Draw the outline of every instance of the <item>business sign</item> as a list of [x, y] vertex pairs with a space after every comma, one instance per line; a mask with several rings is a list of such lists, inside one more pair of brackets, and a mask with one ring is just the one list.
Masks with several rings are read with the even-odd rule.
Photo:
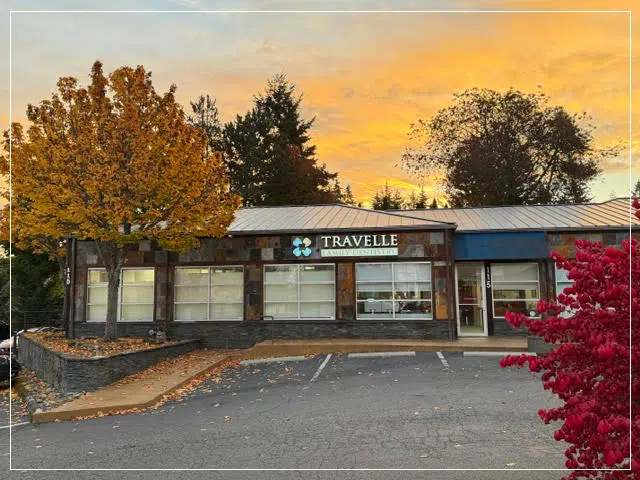
[[295, 237], [292, 242], [294, 248], [292, 252], [296, 257], [302, 256], [307, 257], [311, 255], [312, 251], [309, 247], [312, 243], [310, 239], [306, 237], [303, 238]]
[[365, 234], [363, 235], [332, 235], [320, 237], [321, 245], [321, 257], [349, 257], [388, 256], [398, 256], [398, 243], [397, 234]]

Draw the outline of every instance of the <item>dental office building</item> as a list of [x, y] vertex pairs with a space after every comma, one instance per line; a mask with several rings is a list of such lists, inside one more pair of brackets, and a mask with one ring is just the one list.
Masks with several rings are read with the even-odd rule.
[[[570, 257], [575, 254], [574, 243], [579, 237], [618, 246], [629, 234], [640, 235], [640, 224], [631, 214], [630, 200], [623, 197], [598, 204], [496, 207], [382, 212], [340, 205], [247, 208], [239, 210], [225, 238], [206, 238], [199, 249], [180, 254], [163, 250], [150, 240], [130, 247], [122, 274], [118, 312], [120, 336], [147, 336], [150, 329], [165, 331], [170, 339], [203, 337], [211, 347], [244, 347], [269, 339], [341, 338], [453, 339], [464, 336], [493, 336], [526, 335], [525, 331], [513, 328], [503, 319], [507, 310], [535, 315], [537, 300], [553, 298], [570, 283], [564, 271], [556, 269], [549, 256], [553, 250]], [[74, 262], [74, 315], [76, 335], [102, 335], [106, 313], [107, 279], [92, 241], [78, 241]]]

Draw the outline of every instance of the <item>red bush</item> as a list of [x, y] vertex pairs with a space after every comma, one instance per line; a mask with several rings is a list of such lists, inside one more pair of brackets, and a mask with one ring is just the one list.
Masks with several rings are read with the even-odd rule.
[[[526, 325], [530, 333], [544, 338], [548, 342], [556, 344], [552, 352], [537, 357], [526, 355], [505, 357], [501, 362], [502, 367], [528, 364], [530, 371], [541, 373], [544, 388], [551, 391], [564, 402], [564, 406], [538, 411], [544, 422], [563, 421], [562, 426], [554, 433], [554, 438], [568, 443], [566, 467], [574, 470], [568, 478], [640, 479], [640, 348], [637, 343], [640, 336], [640, 263], [637, 241], [625, 240], [620, 249], [580, 240], [576, 242], [577, 252], [575, 260], [568, 260], [556, 254], [552, 255], [558, 267], [568, 270], [574, 284], [558, 295], [557, 301], [539, 301], [538, 308], [541, 318], [535, 319], [508, 312], [507, 319], [514, 326]], [[635, 199], [636, 216], [640, 217], [640, 202]], [[616, 469], [601, 472], [586, 469]], [[630, 346], [630, 323], [633, 342]]]

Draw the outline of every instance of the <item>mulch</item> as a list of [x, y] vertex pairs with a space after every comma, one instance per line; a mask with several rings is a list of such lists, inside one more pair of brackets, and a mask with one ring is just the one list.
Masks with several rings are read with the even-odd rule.
[[57, 352], [84, 358], [89, 358], [106, 356], [143, 350], [153, 348], [160, 345], [167, 346], [177, 343], [168, 341], [161, 344], [156, 343], [144, 338], [119, 338], [114, 341], [109, 342], [97, 337], [90, 337], [71, 340], [66, 339], [64, 332], [58, 331], [50, 332], [24, 333], [23, 335], [34, 341], [40, 343], [51, 350]]

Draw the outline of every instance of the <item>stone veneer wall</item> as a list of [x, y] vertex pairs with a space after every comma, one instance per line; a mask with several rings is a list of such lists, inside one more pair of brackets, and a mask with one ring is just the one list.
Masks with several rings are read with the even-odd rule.
[[19, 340], [18, 357], [20, 364], [34, 371], [45, 382], [56, 389], [65, 393], [76, 392], [92, 391], [112, 383], [124, 377], [135, 373], [160, 361], [184, 354], [202, 347], [202, 340], [185, 340], [173, 345], [165, 346], [161, 345], [145, 350], [126, 353], [122, 353], [107, 357], [93, 358], [83, 358], [55, 352], [37, 342], [21, 335]]

